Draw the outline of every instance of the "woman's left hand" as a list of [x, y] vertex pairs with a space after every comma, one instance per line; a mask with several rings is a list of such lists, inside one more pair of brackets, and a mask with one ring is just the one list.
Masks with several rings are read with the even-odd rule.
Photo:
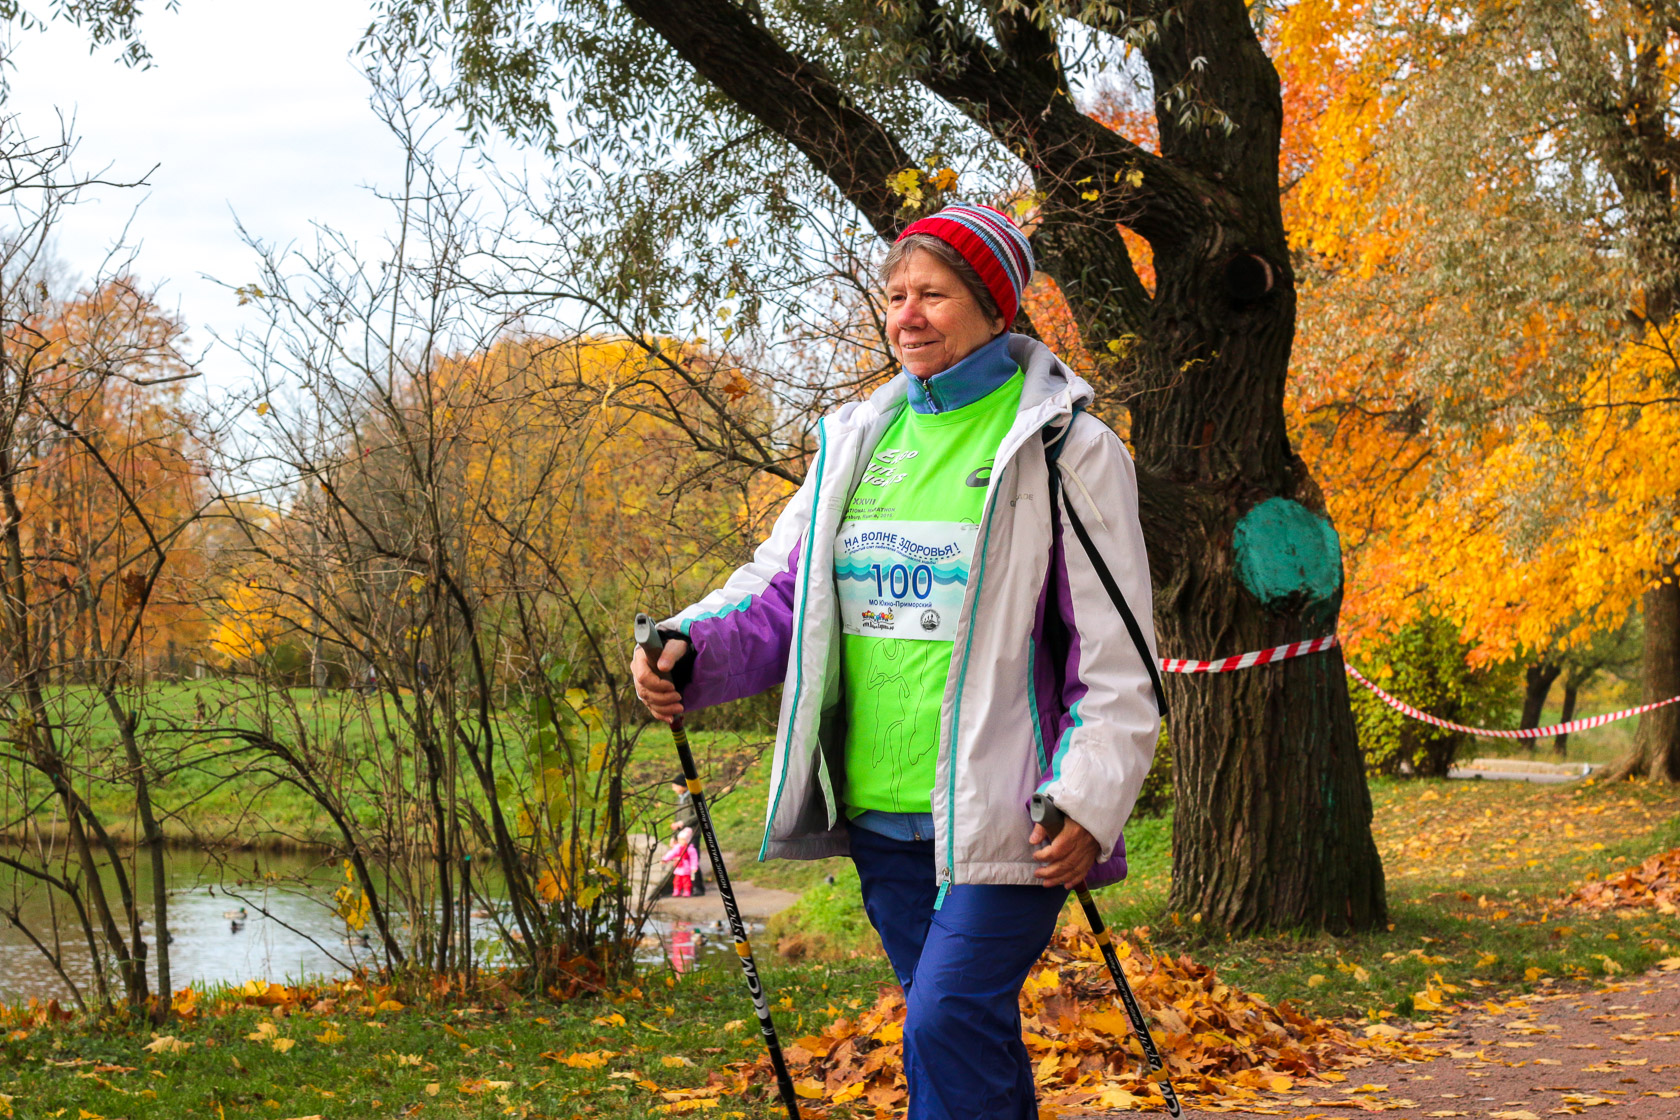
[[1056, 838], [1040, 848], [1049, 837], [1042, 824], [1035, 824], [1028, 841], [1037, 849], [1033, 857], [1043, 865], [1034, 873], [1043, 885], [1051, 887], [1059, 886], [1071, 888], [1082, 882], [1096, 862], [1100, 852], [1100, 845], [1092, 835], [1071, 818], [1064, 818], [1063, 826]]

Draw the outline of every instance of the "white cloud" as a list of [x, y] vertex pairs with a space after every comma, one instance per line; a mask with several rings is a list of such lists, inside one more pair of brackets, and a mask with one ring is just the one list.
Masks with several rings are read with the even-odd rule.
[[[90, 169], [110, 164], [112, 175], [134, 177], [156, 164], [148, 191], [103, 190], [72, 213], [57, 235], [57, 255], [73, 273], [90, 273], [133, 215], [132, 236], [143, 243], [136, 266], [142, 281], [161, 286], [164, 303], [178, 305], [199, 346], [210, 343], [209, 328], [230, 336], [249, 315], [205, 275], [236, 284], [254, 275], [254, 258], [238, 239], [235, 214], [256, 237], [279, 243], [309, 239], [312, 220], [336, 227], [371, 246], [385, 228], [389, 211], [367, 188], [397, 184], [402, 170], [401, 151], [369, 107], [367, 83], [351, 54], [371, 15], [367, 5], [351, 0], [184, 0], [180, 12], [147, 11], [141, 28], [156, 63], [147, 71], [129, 70], [109, 50], [90, 55], [85, 36], [68, 26], [55, 26], [45, 34], [14, 32], [14, 69], [6, 109], [37, 135], [57, 132], [55, 110], [75, 117], [80, 167]], [[244, 378], [236, 357], [217, 346], [207, 358], [206, 372], [223, 384]]]

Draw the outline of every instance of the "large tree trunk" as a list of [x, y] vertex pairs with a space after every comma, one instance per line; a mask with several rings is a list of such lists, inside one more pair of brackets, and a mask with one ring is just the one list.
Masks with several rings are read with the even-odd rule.
[[[1132, 434], [1140, 469], [1178, 482], [1168, 502], [1146, 501], [1143, 512], [1155, 583], [1158, 639], [1164, 656], [1214, 658], [1335, 633], [1341, 598], [1342, 559], [1319, 492], [1289, 446], [1281, 404], [1294, 331], [1295, 297], [1280, 215], [1257, 204], [1243, 222], [1213, 227], [1179, 254], [1157, 261], [1157, 312], [1170, 317], [1162, 325], [1163, 358], [1182, 373], [1155, 399], [1133, 408]], [[1234, 932], [1301, 927], [1345, 932], [1386, 923], [1385, 879], [1370, 829], [1372, 809], [1338, 650], [1247, 670], [1170, 679], [1170, 722], [1175, 748], [1172, 907]], [[1269, 65], [1260, 55], [1251, 87], [1232, 97], [1276, 98]]]
[[[1290, 447], [1282, 405], [1295, 327], [1296, 295], [1276, 184], [1282, 113], [1278, 81], [1241, 4], [1210, 2], [1163, 34], [1163, 50], [1148, 53], [1157, 90], [1167, 90], [1202, 58], [1219, 59], [1212, 96], [1242, 124], [1228, 139], [1211, 127], [1182, 128], [1160, 107], [1162, 157], [1217, 179], [1230, 201], [1181, 225], [1187, 234], [1175, 248], [1155, 239], [1157, 288], [1150, 310], [1155, 389], [1132, 406], [1132, 435], [1140, 470], [1177, 484], [1178, 509], [1146, 505], [1144, 512], [1155, 577], [1160, 647], [1167, 656], [1218, 657], [1336, 633], [1342, 586], [1341, 552], [1318, 489]], [[1385, 878], [1370, 830], [1372, 810], [1338, 651], [1240, 671], [1178, 678], [1168, 688], [1175, 749], [1174, 908], [1238, 933], [1267, 928], [1366, 929], [1386, 923]]]
[[[1175, 747], [1172, 907], [1238, 933], [1264, 928], [1364, 929], [1386, 921], [1384, 875], [1370, 831], [1372, 808], [1349, 706], [1339, 650], [1239, 672], [1167, 678], [1171, 729]], [[1305, 604], [1263, 604], [1243, 586], [1231, 563], [1230, 521], [1222, 539], [1212, 538], [1176, 585], [1159, 589], [1173, 610], [1157, 612], [1157, 625], [1163, 651], [1209, 651], [1216, 655], [1273, 646], [1333, 628], [1337, 599]]]
[[[1642, 700], [1649, 703], [1680, 695], [1680, 584], [1675, 567], [1671, 567], [1663, 582], [1644, 593], [1643, 601]], [[1638, 776], [1668, 782], [1680, 781], [1680, 705], [1672, 705], [1641, 715], [1632, 753], [1614, 772], [1615, 777]]]
[[[1519, 728], [1530, 729], [1540, 726], [1540, 719], [1552, 686], [1562, 670], [1562, 666], [1543, 659], [1526, 667], [1525, 695]], [[1532, 748], [1536, 740], [1528, 740], [1527, 744]]]

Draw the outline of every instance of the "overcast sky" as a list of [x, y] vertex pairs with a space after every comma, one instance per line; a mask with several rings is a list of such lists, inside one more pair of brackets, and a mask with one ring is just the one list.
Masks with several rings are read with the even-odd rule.
[[[367, 188], [400, 183], [401, 153], [368, 106], [368, 85], [350, 55], [370, 16], [361, 0], [182, 0], [178, 13], [149, 4], [141, 26], [156, 63], [147, 71], [128, 70], [111, 50], [89, 55], [86, 36], [64, 25], [43, 34], [13, 33], [15, 68], [5, 109], [36, 135], [57, 134], [55, 110], [74, 115], [82, 170], [111, 164], [113, 176], [137, 177], [155, 164], [148, 190], [102, 190], [92, 203], [75, 208], [57, 236], [57, 255], [73, 273], [91, 274], [132, 216], [132, 236], [142, 243], [137, 265], [141, 280], [159, 286], [165, 306], [178, 307], [199, 349], [211, 343], [208, 327], [228, 336], [247, 320], [234, 298], [205, 277], [239, 284], [255, 277], [254, 259], [235, 231], [235, 216], [264, 241], [304, 241], [314, 220], [346, 230], [369, 246], [378, 240], [389, 213]], [[223, 385], [243, 378], [242, 367], [223, 347], [213, 347], [205, 371]]]

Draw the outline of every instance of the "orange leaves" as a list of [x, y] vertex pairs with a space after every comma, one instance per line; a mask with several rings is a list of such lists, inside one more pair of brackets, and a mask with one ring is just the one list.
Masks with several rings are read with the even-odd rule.
[[738, 372], [720, 388], [723, 393], [731, 403], [737, 403], [753, 391], [753, 384]]
[[284, 985], [262, 980], [249, 980], [236, 991], [244, 1003], [263, 1007], [291, 1006], [297, 1004], [297, 990]]
[[[1518, 152], [1454, 150], [1456, 144], [1490, 144], [1488, 136], [1453, 136], [1425, 106], [1452, 87], [1433, 84], [1448, 53], [1432, 35], [1445, 30], [1424, 5], [1377, 9], [1366, 0], [1304, 0], [1279, 11], [1267, 24], [1286, 102], [1283, 162], [1285, 223], [1299, 257], [1301, 307], [1289, 404], [1295, 437], [1343, 534], [1348, 569], [1342, 633], [1356, 647], [1361, 637], [1405, 626], [1420, 609], [1438, 608], [1476, 648], [1471, 664], [1509, 659], [1520, 649], [1567, 648], [1619, 623], [1660, 570], [1680, 551], [1679, 410], [1652, 386], [1673, 383], [1676, 324], [1606, 322], [1605, 292], [1642, 287], [1638, 276], [1578, 286], [1501, 230], [1544, 228], [1580, 276], [1610, 277], [1629, 265], [1629, 255], [1576, 237], [1575, 216], [1554, 212], [1493, 169], [1524, 164]], [[1473, 47], [1488, 53], [1470, 69], [1491, 73], [1518, 41], [1495, 37]], [[1500, 245], [1501, 260], [1534, 260], [1506, 271], [1464, 244], [1466, 232]], [[1581, 150], [1554, 132], [1548, 160], [1565, 171]], [[1499, 286], [1470, 277], [1499, 274]]]
[[597, 1050], [562, 1055], [556, 1052], [544, 1052], [539, 1056], [578, 1069], [591, 1069], [600, 1068], [617, 1055], [615, 1051]]
[[[1421, 1055], [1396, 1032], [1384, 1037], [1357, 1040], [1342, 1029], [1222, 984], [1212, 970], [1188, 960], [1153, 956], [1144, 944], [1121, 939], [1123, 966], [1148, 1016], [1175, 1086], [1199, 1108], [1217, 1110], [1256, 1105], [1266, 1093], [1290, 1092], [1340, 1079], [1333, 1069], [1369, 1063], [1373, 1049]], [[1070, 926], [1061, 931], [1024, 986], [1021, 1002], [1025, 1038], [1043, 1101], [1053, 1107], [1160, 1108], [1162, 1101], [1152, 1082], [1143, 1073], [1142, 1060], [1096, 944], [1084, 930]], [[903, 998], [897, 988], [884, 990], [874, 1006], [852, 1018], [835, 1017], [820, 1033], [800, 1039], [785, 1052], [798, 1085], [820, 1085], [824, 1096], [834, 1103], [861, 1102], [880, 1108], [902, 1108], [907, 1096], [902, 1072]], [[767, 1058], [744, 1068], [755, 1081], [767, 1070]]]
[[1650, 856], [1636, 868], [1627, 869], [1598, 881], [1587, 883], [1566, 896], [1563, 904], [1593, 910], [1640, 908], [1653, 908], [1664, 914], [1674, 915], [1680, 901], [1680, 848]]
[[196, 1017], [199, 1012], [199, 994], [197, 989], [190, 987], [176, 990], [171, 1000], [171, 1010], [179, 1018], [189, 1021]]

